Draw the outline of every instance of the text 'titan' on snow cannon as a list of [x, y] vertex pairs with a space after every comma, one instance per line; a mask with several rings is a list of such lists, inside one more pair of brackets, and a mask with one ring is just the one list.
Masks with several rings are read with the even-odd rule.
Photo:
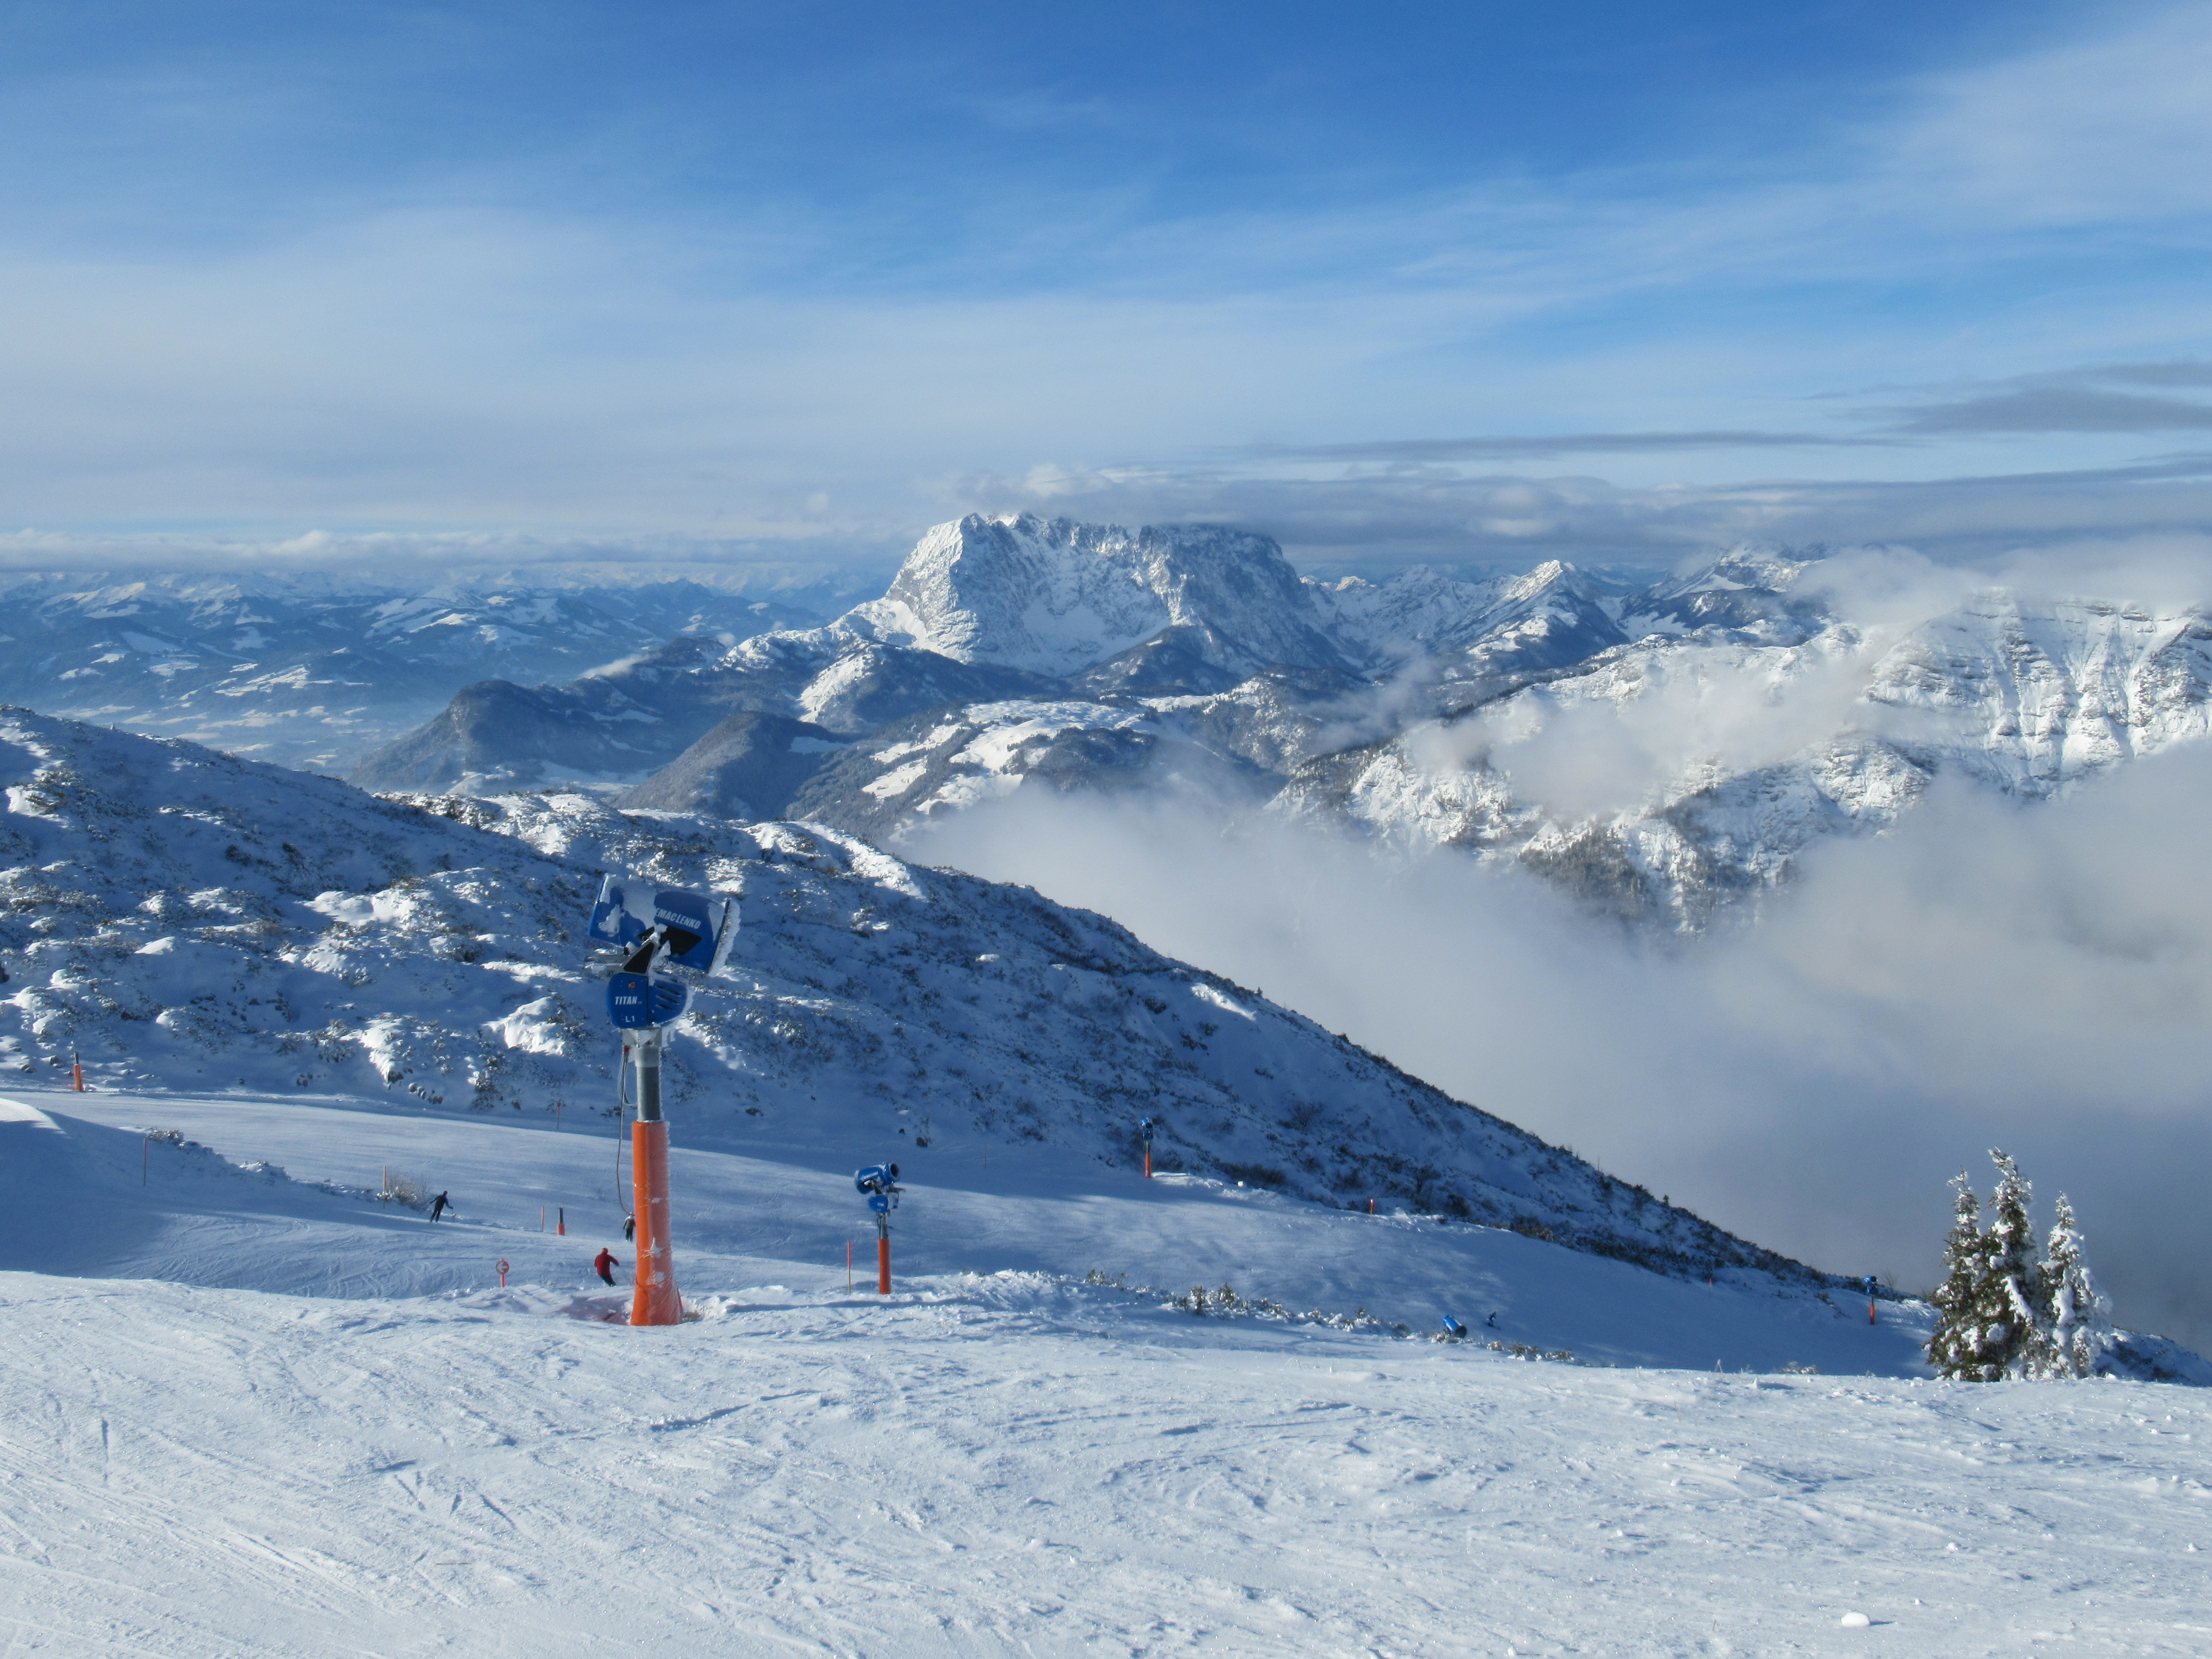
[[901, 1189], [896, 1185], [899, 1170], [896, 1163], [865, 1167], [855, 1174], [855, 1188], [866, 1197], [869, 1208], [875, 1216], [878, 1236], [878, 1294], [888, 1294], [890, 1290], [890, 1227], [888, 1214], [896, 1206]]
[[722, 969], [734, 941], [737, 924], [735, 899], [668, 888], [644, 879], [605, 877], [586, 929], [589, 939], [624, 948], [622, 968], [609, 978], [606, 994], [609, 1019], [623, 1035], [624, 1064], [635, 1060], [638, 1112], [632, 1133], [636, 1278], [629, 1322], [634, 1325], [673, 1325], [682, 1320], [682, 1304], [673, 1273], [668, 1182], [668, 1137], [661, 1104], [661, 1053], [668, 1031], [688, 1006], [689, 989], [670, 969], [708, 976]]

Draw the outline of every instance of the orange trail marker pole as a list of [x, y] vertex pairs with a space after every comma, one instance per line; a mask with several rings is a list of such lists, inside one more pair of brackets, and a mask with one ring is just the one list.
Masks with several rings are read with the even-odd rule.
[[638, 1071], [638, 1116], [631, 1128], [635, 1192], [636, 1279], [629, 1323], [635, 1326], [680, 1324], [683, 1308], [672, 1271], [669, 1214], [667, 1127], [660, 1109], [660, 1028], [650, 1027], [635, 1046]]

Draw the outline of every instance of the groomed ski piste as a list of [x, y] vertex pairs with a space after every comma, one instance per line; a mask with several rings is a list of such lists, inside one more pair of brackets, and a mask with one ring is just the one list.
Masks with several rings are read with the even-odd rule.
[[[970, 1139], [907, 1152], [890, 1297], [872, 1291], [872, 1230], [850, 1170], [885, 1150], [783, 1140], [742, 1152], [700, 1145], [672, 1108], [675, 1268], [693, 1318], [673, 1328], [632, 1328], [587, 1262], [603, 1244], [623, 1261], [612, 1121], [503, 1121], [367, 1097], [33, 1089], [0, 1109], [0, 1652], [175, 1655], [1252, 1652], [1485, 1654], [2202, 1653], [2212, 1647], [2207, 1394], [2145, 1382], [1942, 1384], [1917, 1364], [1926, 1309], [1886, 1300], [1877, 1312], [1739, 1273], [1709, 1286], [1506, 1231], [1382, 1209], [1372, 1217], [1216, 1178], [1140, 1176], [1067, 1152]], [[453, 1196], [441, 1222], [378, 1196], [389, 1169]], [[1449, 1312], [1472, 1340], [1432, 1340]]]

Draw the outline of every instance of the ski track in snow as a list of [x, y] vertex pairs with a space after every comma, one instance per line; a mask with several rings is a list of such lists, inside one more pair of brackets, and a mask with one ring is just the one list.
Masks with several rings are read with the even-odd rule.
[[[0, 1290], [9, 1327], [3, 1565], [14, 1607], [0, 1626], [31, 1650], [163, 1654], [576, 1651], [605, 1641], [639, 1653], [1263, 1650], [1403, 1653], [2003, 1652], [2054, 1638], [2083, 1652], [2203, 1652], [2206, 1470], [2200, 1395], [2149, 1385], [1979, 1386], [1574, 1370], [1454, 1349], [1220, 1325], [1133, 1308], [1019, 1276], [947, 1283], [891, 1300], [785, 1297], [666, 1332], [547, 1316], [564, 1297], [495, 1291], [447, 1303], [341, 1302], [5, 1274]], [[1882, 1622], [1869, 1634], [1838, 1628], [1850, 1610]]]
[[[1042, 1224], [1053, 1171], [915, 1191], [897, 1216], [897, 1295], [847, 1294], [833, 1245], [869, 1230], [844, 1173], [704, 1151], [678, 1163], [678, 1276], [705, 1317], [670, 1331], [600, 1323], [625, 1300], [579, 1275], [611, 1222], [604, 1128], [587, 1135], [286, 1100], [39, 1093], [0, 1113], [1, 1267], [0, 1304], [0, 1653], [113, 1654], [1261, 1652], [1415, 1654], [2014, 1654], [2052, 1640], [2087, 1654], [2205, 1652], [2212, 1490], [2202, 1391], [2134, 1383], [1953, 1385], [1911, 1379], [1579, 1367], [1365, 1331], [1192, 1314], [1060, 1276], [1114, 1240], [1162, 1239], [1195, 1278], [1226, 1258], [1277, 1267], [1247, 1294], [1328, 1284], [1380, 1297], [1422, 1253], [1498, 1239], [1525, 1255], [1457, 1258], [1463, 1291], [1494, 1283], [1535, 1304], [1680, 1296], [1687, 1288], [1634, 1268], [1490, 1231], [1366, 1219], [1193, 1182], [1058, 1195], [1065, 1237]], [[1722, 1286], [1706, 1316], [1840, 1342], [1851, 1327], [1787, 1299]], [[386, 1157], [453, 1188], [459, 1220], [435, 1225], [363, 1196]], [[178, 1125], [230, 1156], [285, 1160], [289, 1176], [101, 1127]], [[532, 1231], [546, 1200], [569, 1204], [570, 1237]], [[1908, 1332], [1858, 1326], [1853, 1340], [1904, 1346]], [[515, 1263], [509, 1289], [491, 1288], [494, 1256]]]

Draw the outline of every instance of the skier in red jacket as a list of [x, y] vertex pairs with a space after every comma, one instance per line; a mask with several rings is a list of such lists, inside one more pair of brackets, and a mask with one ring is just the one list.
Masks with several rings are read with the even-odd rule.
[[603, 1247], [593, 1261], [593, 1267], [604, 1281], [611, 1286], [615, 1283], [612, 1269], [622, 1265], [611, 1254], [608, 1249]]

